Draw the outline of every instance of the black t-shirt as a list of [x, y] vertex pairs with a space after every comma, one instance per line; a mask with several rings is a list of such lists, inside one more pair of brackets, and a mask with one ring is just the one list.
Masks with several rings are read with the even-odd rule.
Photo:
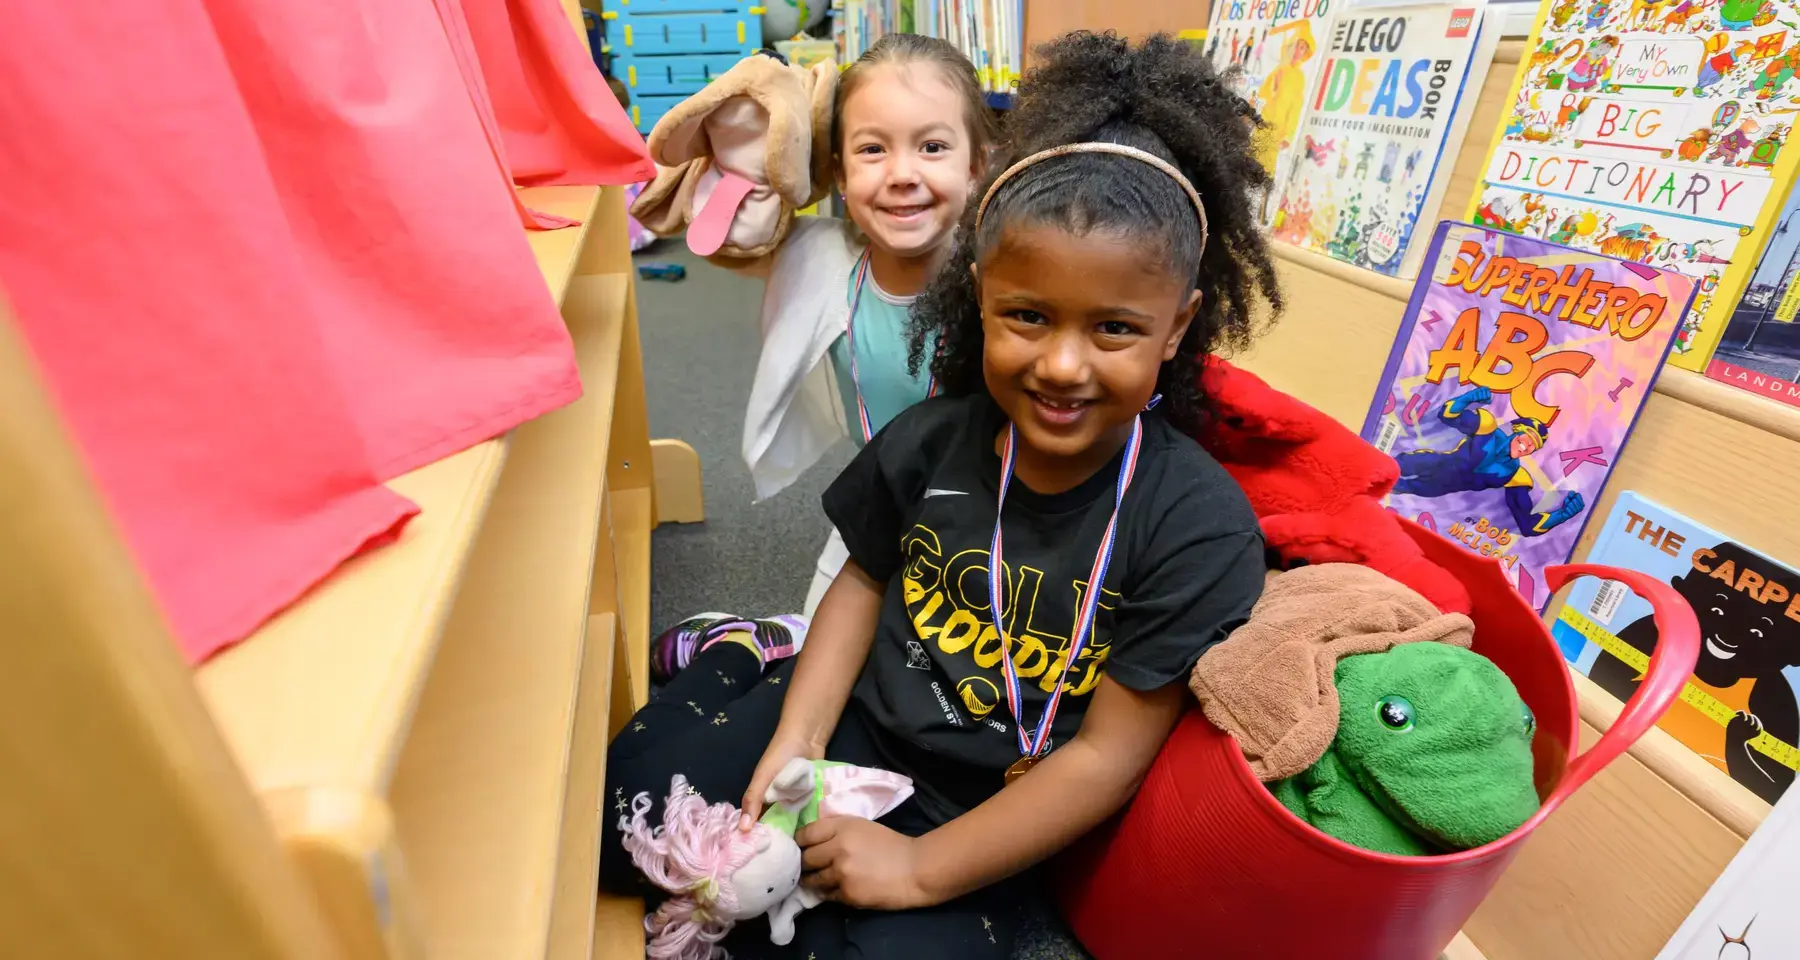
[[[979, 396], [934, 398], [907, 409], [875, 436], [823, 495], [824, 508], [857, 564], [887, 587], [872, 651], [854, 690], [853, 703], [882, 735], [884, 755], [916, 780], [921, 802], [946, 821], [1000, 789], [1004, 770], [1022, 755], [1004, 691], [1000, 639], [992, 626], [987, 569], [1001, 464], [994, 442], [1007, 421], [985, 392]], [[1061, 674], [1083, 590], [1110, 515], [1123, 452], [1084, 483], [1060, 494], [1039, 494], [1014, 477], [1007, 492], [1003, 537], [1011, 600], [1005, 611], [1023, 698], [1027, 736], [1036, 731], [1059, 672], [1065, 688], [1051, 733], [1050, 748], [1075, 736], [1101, 675], [1144, 692], [1185, 679], [1201, 653], [1246, 620], [1263, 587], [1263, 537], [1243, 491], [1206, 452], [1153, 411], [1146, 414], [1137, 470], [1124, 500], [1094, 631], [1076, 662]]]

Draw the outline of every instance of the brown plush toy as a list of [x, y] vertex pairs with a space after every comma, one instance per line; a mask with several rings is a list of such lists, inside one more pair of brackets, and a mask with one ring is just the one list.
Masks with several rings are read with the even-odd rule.
[[756, 54], [744, 59], [660, 118], [647, 140], [650, 153], [658, 168], [656, 176], [633, 204], [630, 212], [646, 229], [663, 238], [686, 231], [690, 249], [701, 256], [750, 260], [772, 252], [788, 234], [795, 211], [826, 197], [834, 183], [830, 144], [832, 108], [839, 73], [831, 60], [801, 69], [768, 54]]
[[1400, 644], [1433, 641], [1467, 649], [1473, 641], [1473, 622], [1463, 613], [1442, 613], [1422, 595], [1369, 567], [1351, 563], [1321, 563], [1272, 574], [1248, 621], [1199, 659], [1188, 682], [1209, 721], [1235, 737], [1257, 779], [1267, 782], [1296, 776], [1320, 760], [1339, 732], [1340, 707], [1335, 671], [1340, 660], [1352, 656], [1385, 652]]

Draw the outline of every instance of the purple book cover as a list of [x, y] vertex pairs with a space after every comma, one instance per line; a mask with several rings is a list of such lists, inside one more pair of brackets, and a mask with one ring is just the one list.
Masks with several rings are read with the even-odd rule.
[[1482, 555], [1496, 557], [1523, 596], [1541, 612], [1551, 597], [1543, 587], [1542, 568], [1566, 562], [1649, 393], [1695, 291], [1695, 280], [1682, 274], [1549, 242], [1456, 222], [1438, 224], [1361, 436], [1398, 462], [1400, 478], [1384, 505]]

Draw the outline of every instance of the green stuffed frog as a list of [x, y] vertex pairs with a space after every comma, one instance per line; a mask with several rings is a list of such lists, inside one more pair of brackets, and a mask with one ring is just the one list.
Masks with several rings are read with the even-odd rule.
[[1398, 855], [1427, 855], [1471, 848], [1497, 840], [1523, 824], [1538, 808], [1531, 749], [1535, 721], [1509, 678], [1489, 660], [1464, 648], [1433, 642], [1402, 644], [1384, 652], [1348, 656], [1337, 662], [1334, 678], [1340, 704], [1337, 734], [1321, 758], [1302, 773], [1270, 784], [1273, 793], [1289, 810], [1324, 833], [1364, 849]]

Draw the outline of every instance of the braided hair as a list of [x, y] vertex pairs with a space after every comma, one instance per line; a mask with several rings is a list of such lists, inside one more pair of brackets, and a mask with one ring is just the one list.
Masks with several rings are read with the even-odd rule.
[[1199, 218], [1178, 182], [1140, 160], [1105, 153], [1079, 152], [1045, 160], [1017, 173], [991, 198], [977, 231], [975, 201], [967, 208], [951, 258], [922, 293], [911, 312], [910, 365], [915, 374], [924, 362], [928, 344], [937, 341], [929, 366], [943, 392], [958, 395], [984, 391], [982, 322], [973, 265], [994, 250], [1008, 225], [1055, 225], [1078, 235], [1099, 231], [1131, 237], [1203, 296], [1175, 357], [1163, 365], [1156, 385], [1171, 423], [1190, 434], [1198, 429], [1208, 410], [1199, 375], [1206, 355], [1249, 344], [1260, 316], [1277, 314], [1283, 304], [1274, 263], [1257, 211], [1271, 179], [1253, 153], [1252, 140], [1263, 123], [1250, 105], [1232, 91], [1198, 50], [1163, 33], [1134, 46], [1115, 34], [1076, 31], [1039, 47], [1005, 126], [1000, 158], [977, 197], [1014, 161], [1054, 146], [1106, 140], [1144, 150], [1176, 166], [1200, 192], [1208, 218], [1203, 250]]

